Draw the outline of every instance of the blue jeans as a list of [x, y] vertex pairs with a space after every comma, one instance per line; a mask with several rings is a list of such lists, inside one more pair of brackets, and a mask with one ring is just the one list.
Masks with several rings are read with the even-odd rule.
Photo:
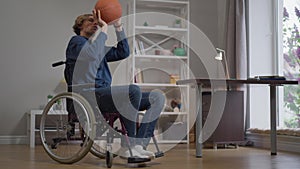
[[[141, 145], [146, 148], [152, 136], [158, 119], [162, 110], [164, 106], [165, 100], [164, 96], [159, 92], [142, 92], [138, 86], [134, 85], [128, 85], [126, 86], [115, 86], [95, 89], [95, 94], [98, 105], [101, 112], [109, 113], [110, 112], [118, 112], [120, 113], [128, 134], [131, 146], [134, 145]], [[146, 110], [145, 114], [143, 117], [138, 130], [136, 130], [136, 124], [138, 113], [138, 111], [142, 111]], [[122, 141], [122, 146], [124, 146], [124, 141]]]

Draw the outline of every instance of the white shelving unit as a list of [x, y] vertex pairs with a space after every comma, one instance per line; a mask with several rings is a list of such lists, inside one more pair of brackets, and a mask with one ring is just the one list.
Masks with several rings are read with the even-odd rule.
[[[175, 84], [177, 79], [185, 79], [189, 78], [189, 52], [188, 48], [189, 44], [189, 0], [128, 0], [128, 13], [133, 15], [127, 24], [133, 36], [129, 38], [132, 45], [132, 55], [129, 67], [131, 72], [130, 82], [140, 86], [143, 91], [160, 90], [166, 97], [166, 105], [158, 122], [156, 134], [159, 142], [164, 143], [189, 142], [189, 105], [189, 86], [179, 85]], [[171, 106], [172, 100], [180, 100], [181, 105], [179, 110]]]
[[[40, 128], [39, 123], [40, 117], [42, 116], [43, 110], [31, 110], [31, 111], [27, 113], [27, 129], [28, 133], [29, 141], [30, 148], [34, 148], [35, 147], [36, 133], [40, 131], [39, 126]], [[68, 112], [65, 110], [54, 110], [50, 112], [49, 113], [48, 115], [64, 116], [64, 118], [67, 118]], [[49, 130], [45, 130], [50, 132], [52, 131], [54, 131], [50, 129]]]

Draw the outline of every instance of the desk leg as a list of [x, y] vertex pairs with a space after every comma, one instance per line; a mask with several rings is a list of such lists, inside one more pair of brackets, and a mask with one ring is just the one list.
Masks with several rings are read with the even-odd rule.
[[196, 132], [196, 156], [197, 158], [201, 158], [202, 156], [202, 133], [201, 135], [202, 127], [202, 86], [200, 85], [198, 85], [199, 96], [198, 97], [198, 112], [196, 118], [196, 130], [195, 128]]
[[276, 130], [277, 125], [276, 112], [277, 114], [276, 94], [276, 86], [274, 85], [270, 85], [270, 105], [271, 115], [270, 113], [271, 127], [270, 133], [271, 139], [271, 155], [277, 155], [277, 132], [276, 134], [277, 128]]

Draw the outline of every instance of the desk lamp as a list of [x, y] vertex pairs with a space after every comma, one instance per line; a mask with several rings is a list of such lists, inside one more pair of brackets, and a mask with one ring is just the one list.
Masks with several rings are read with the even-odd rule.
[[218, 48], [216, 48], [216, 49], [218, 53], [216, 57], [215, 58], [216, 60], [221, 61], [221, 62], [223, 66], [222, 59], [223, 61], [223, 57], [224, 55], [225, 68], [226, 78], [229, 79], [230, 79], [229, 74], [227, 61], [226, 56], [225, 50]]

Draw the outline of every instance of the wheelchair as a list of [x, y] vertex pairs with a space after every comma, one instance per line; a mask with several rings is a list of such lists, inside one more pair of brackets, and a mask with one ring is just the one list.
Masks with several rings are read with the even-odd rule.
[[[98, 158], [106, 160], [106, 166], [111, 169], [113, 158], [117, 156], [117, 149], [114, 148], [115, 140], [120, 140], [120, 138], [124, 136], [131, 156], [127, 160], [128, 164], [133, 163], [142, 163], [150, 161], [152, 159], [144, 158], [134, 157], [130, 148], [126, 129], [122, 120], [121, 116], [118, 112], [114, 113], [101, 113], [96, 103], [92, 103], [92, 101], [88, 101], [87, 97], [83, 93], [71, 91], [72, 92], [64, 92], [57, 95], [50, 100], [45, 107], [42, 114], [40, 124], [40, 136], [42, 145], [47, 154], [54, 160], [63, 164], [71, 164], [79, 161], [86, 156], [89, 152]], [[164, 156], [163, 152], [159, 150], [156, 139], [152, 135], [152, 139], [156, 149], [155, 158]], [[66, 62], [58, 62], [51, 65], [54, 67], [64, 64]], [[119, 127], [115, 127], [117, 123]]]

